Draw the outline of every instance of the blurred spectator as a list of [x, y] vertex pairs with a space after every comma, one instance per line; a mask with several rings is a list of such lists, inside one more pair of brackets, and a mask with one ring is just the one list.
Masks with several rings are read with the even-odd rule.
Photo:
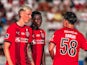
[[8, 24], [12, 22], [11, 20], [12, 20], [15, 14], [14, 13], [11, 7], [7, 12], [6, 14], [7, 18]]
[[0, 37], [3, 29], [3, 22], [0, 21]]
[[5, 10], [4, 6], [1, 2], [0, 0], [0, 16], [4, 15], [2, 14], [5, 13], [6, 10]]
[[2, 23], [5, 24], [6, 24], [6, 8], [5, 10], [4, 6], [0, 1], [0, 20], [1, 26], [2, 28]]
[[47, 21], [50, 22], [61, 22], [62, 18], [63, 20], [62, 11], [58, 10], [56, 7], [51, 7], [49, 11], [47, 13]]
[[13, 0], [8, 0], [8, 3], [12, 4]]
[[85, 5], [83, 4], [87, 1], [85, 0], [73, 0], [73, 1], [76, 5], [80, 4]]
[[61, 0], [53, 0], [53, 4], [54, 6], [58, 6], [60, 4]]
[[87, 57], [85, 57], [84, 61], [84, 65], [87, 65]]
[[64, 2], [63, 2], [65, 5], [70, 6], [71, 0], [64, 0]]
[[74, 6], [76, 7], [75, 8], [78, 10], [83, 8], [83, 5], [82, 4], [78, 4]]
[[2, 10], [4, 10], [4, 6], [1, 2], [0, 0], [0, 10], [4, 11]]
[[38, 8], [36, 8], [40, 11], [46, 11], [44, 12], [48, 11], [50, 6], [49, 7], [49, 3], [45, 2], [42, 2], [38, 4]]
[[19, 0], [19, 4], [22, 5], [25, 3], [25, 0]]
[[41, 0], [36, 0], [36, 2], [39, 2]]
[[13, 11], [15, 14], [16, 16], [18, 13], [18, 11], [20, 7], [19, 1], [18, 0], [14, 0], [12, 4], [12, 7]]
[[6, 16], [6, 12], [3, 12], [1, 18], [1, 22], [5, 25], [7, 22]]
[[63, 18], [61, 11], [59, 11], [59, 10], [55, 12], [54, 18], [53, 18], [55, 22], [61, 22]]
[[36, 10], [38, 2], [35, 1], [37, 0], [27, 0], [26, 2], [28, 5], [29, 6], [33, 9], [31, 10]]
[[47, 12], [46, 14], [47, 22], [53, 22], [54, 12], [55, 14], [55, 9], [52, 7], [50, 7], [50, 8]]

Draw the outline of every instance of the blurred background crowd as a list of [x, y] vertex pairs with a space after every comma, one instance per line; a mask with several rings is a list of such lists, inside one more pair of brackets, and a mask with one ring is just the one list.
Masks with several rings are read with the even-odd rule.
[[[61, 28], [62, 26], [63, 16], [66, 11], [71, 11], [75, 12], [78, 18], [78, 22], [75, 24], [77, 24], [76, 27], [79, 31], [83, 33], [86, 38], [87, 38], [87, 0], [0, 0], [0, 61], [2, 64], [3, 65], [3, 64], [2, 60], [3, 61], [6, 59], [1, 57], [3, 54], [3, 49], [2, 51], [3, 45], [3, 44], [5, 32], [8, 26], [14, 22], [16, 22], [18, 19], [18, 11], [21, 5], [26, 4], [30, 6], [31, 7], [33, 11], [37, 10], [41, 12], [43, 17], [43, 22], [41, 28], [43, 28], [46, 32], [46, 46], [45, 48], [46, 56], [49, 56], [49, 54], [47, 48], [49, 40], [53, 34], [54, 31]], [[85, 62], [86, 61], [87, 61], [87, 57], [86, 59], [84, 58], [87, 56], [87, 53], [82, 50], [81, 51], [80, 53], [79, 57], [80, 55], [79, 61], [83, 62], [82, 61], [85, 59]], [[52, 60], [49, 60], [49, 57], [47, 57], [47, 59], [46, 60], [50, 62]], [[84, 65], [82, 64], [80, 63], [80, 65]], [[49, 62], [48, 65], [50, 65]]]

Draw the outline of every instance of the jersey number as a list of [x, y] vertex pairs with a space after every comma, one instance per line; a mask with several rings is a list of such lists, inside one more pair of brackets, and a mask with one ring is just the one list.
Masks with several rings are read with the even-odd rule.
[[[77, 49], [77, 44], [78, 44], [76, 40], [70, 40], [69, 42], [69, 38], [63, 38], [61, 39], [60, 50], [60, 54], [65, 55], [68, 53], [68, 55], [74, 57], [76, 54], [77, 50], [76, 47]], [[69, 44], [68, 45], [68, 43], [69, 43]]]

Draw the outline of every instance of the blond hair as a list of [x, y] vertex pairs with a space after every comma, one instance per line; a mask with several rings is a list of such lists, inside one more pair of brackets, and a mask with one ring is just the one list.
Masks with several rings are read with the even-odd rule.
[[26, 9], [31, 10], [32, 10], [28, 5], [24, 5], [20, 7], [19, 11], [22, 10], [28, 10]]
[[28, 5], [24, 5], [20, 7], [18, 12], [19, 18], [20, 16], [20, 12], [22, 11], [31, 10], [32, 11], [31, 7], [28, 6]]

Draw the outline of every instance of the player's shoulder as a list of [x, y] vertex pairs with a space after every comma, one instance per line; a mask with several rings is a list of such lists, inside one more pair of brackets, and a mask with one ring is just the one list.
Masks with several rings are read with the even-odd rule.
[[40, 31], [45, 32], [45, 30], [41, 29], [40, 30]]
[[17, 23], [13, 23], [8, 26], [9, 31], [10, 29], [13, 30], [15, 28], [16, 24]]
[[41, 32], [45, 34], [46, 34], [45, 30], [44, 29], [40, 29]]
[[74, 29], [74, 30], [77, 34], [78, 39], [79, 38], [83, 37], [85, 36], [81, 33], [83, 32], [81, 32], [77, 29]]
[[17, 26], [16, 25], [16, 23], [12, 23], [12, 25], [11, 23], [9, 27]]
[[58, 34], [63, 32], [64, 28], [62, 28], [57, 30], [53, 33], [55, 34]]
[[77, 35], [82, 35], [82, 34], [79, 30], [75, 29], [73, 30], [79, 34]]
[[82, 32], [81, 32], [77, 30], [78, 34], [78, 36], [83, 36]]

